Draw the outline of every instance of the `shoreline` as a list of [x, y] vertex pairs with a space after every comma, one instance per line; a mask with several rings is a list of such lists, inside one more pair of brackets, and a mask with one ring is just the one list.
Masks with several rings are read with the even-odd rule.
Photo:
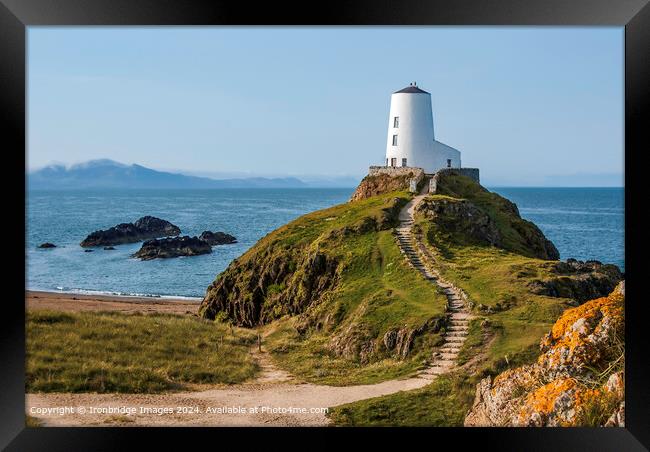
[[146, 297], [111, 295], [98, 295], [42, 291], [25, 289], [25, 304], [26, 310], [47, 310], [71, 312], [94, 311], [111, 311], [127, 313], [164, 313], [188, 315], [197, 315], [201, 299], [192, 300], [185, 298], [176, 298]]

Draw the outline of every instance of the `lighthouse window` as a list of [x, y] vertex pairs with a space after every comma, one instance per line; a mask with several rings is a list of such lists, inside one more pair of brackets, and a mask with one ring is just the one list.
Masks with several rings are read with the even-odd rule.
[[397, 135], [393, 135], [392, 145], [395, 146], [397, 146], [397, 137], [398, 137]]
[[450, 168], [451, 168], [452, 164], [452, 160], [451, 159], [447, 159], [447, 167]]
[[394, 126], [392, 127], [397, 128], [399, 127], [399, 117], [394, 117]]

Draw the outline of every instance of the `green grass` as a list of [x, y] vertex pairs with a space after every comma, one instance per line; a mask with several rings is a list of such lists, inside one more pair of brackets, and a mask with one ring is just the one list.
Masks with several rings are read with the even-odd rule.
[[26, 388], [28, 392], [94, 392], [153, 393], [171, 390], [185, 389], [192, 384], [238, 383], [255, 376], [259, 368], [247, 351], [256, 339], [252, 332], [236, 328], [232, 330], [223, 324], [173, 315], [151, 315], [108, 313], [68, 313], [44, 311], [27, 312], [26, 329], [27, 344], [26, 367]]
[[400, 191], [376, 196], [363, 200], [349, 203], [345, 203], [304, 215], [293, 221], [275, 230], [263, 238], [250, 250], [242, 256], [239, 260], [243, 261], [255, 255], [257, 249], [264, 248], [271, 245], [288, 246], [304, 246], [312, 244], [316, 239], [327, 237], [328, 232], [339, 230], [345, 227], [354, 228], [361, 225], [370, 218], [379, 221], [385, 216], [384, 209], [388, 208], [393, 205], [393, 200], [397, 198], [402, 206], [412, 197], [409, 193]]
[[439, 377], [426, 387], [416, 390], [400, 392], [386, 396], [361, 401], [332, 408], [328, 414], [334, 425], [345, 426], [422, 426], [426, 427], [443, 426], [462, 426], [465, 416], [473, 401], [475, 389], [474, 382], [465, 375], [455, 374], [447, 374]]

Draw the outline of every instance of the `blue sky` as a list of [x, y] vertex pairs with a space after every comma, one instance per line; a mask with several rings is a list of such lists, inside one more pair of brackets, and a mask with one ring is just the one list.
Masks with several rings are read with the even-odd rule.
[[432, 94], [435, 138], [462, 151], [463, 166], [479, 167], [485, 185], [623, 185], [623, 27], [356, 27], [352, 28], [216, 27], [29, 27], [28, 32], [28, 169], [35, 169], [54, 162], [69, 164], [100, 158], [215, 177], [238, 175], [292, 175], [363, 176], [369, 165], [383, 163], [390, 94], [414, 81]]

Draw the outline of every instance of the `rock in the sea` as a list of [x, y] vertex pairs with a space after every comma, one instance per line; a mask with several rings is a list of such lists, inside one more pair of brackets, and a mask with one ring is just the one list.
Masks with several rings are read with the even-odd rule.
[[534, 364], [505, 371], [492, 380], [489, 376], [478, 384], [474, 404], [465, 419], [465, 426], [589, 426], [622, 425], [624, 418], [621, 409], [624, 398], [624, 284], [620, 283], [609, 296], [592, 300], [578, 307], [566, 310], [539, 344], [542, 353]]
[[554, 263], [550, 269], [551, 273], [557, 276], [542, 280], [537, 279], [530, 282], [529, 286], [535, 294], [574, 299], [580, 303], [596, 298], [605, 296], [611, 292], [624, 277], [617, 266], [612, 264], [606, 264], [593, 260], [584, 262], [569, 258], [567, 261]]
[[140, 250], [133, 254], [133, 257], [139, 258], [143, 260], [149, 260], [159, 258], [169, 258], [183, 256], [192, 256], [196, 255], [207, 254], [212, 251], [211, 246], [206, 242], [196, 237], [184, 236], [182, 237], [172, 237], [160, 239], [152, 239], [144, 242]]
[[236, 243], [237, 239], [233, 236], [229, 234], [220, 231], [216, 232], [209, 231], [205, 231], [200, 234], [199, 238], [207, 243], [212, 246], [219, 245]]
[[79, 244], [84, 247], [108, 246], [129, 243], [133, 243], [149, 239], [161, 237], [176, 236], [180, 234], [181, 230], [175, 225], [165, 220], [150, 216], [145, 216], [132, 223], [125, 223], [119, 224], [106, 230], [99, 230], [91, 233]]
[[56, 246], [55, 244], [48, 242], [46, 242], [39, 245], [38, 248], [55, 248]]
[[111, 246], [106, 246], [102, 249], [107, 250], [115, 250], [115, 247]]
[[89, 253], [89, 252], [93, 252], [93, 250], [91, 249], [85, 249], [84, 252]]

